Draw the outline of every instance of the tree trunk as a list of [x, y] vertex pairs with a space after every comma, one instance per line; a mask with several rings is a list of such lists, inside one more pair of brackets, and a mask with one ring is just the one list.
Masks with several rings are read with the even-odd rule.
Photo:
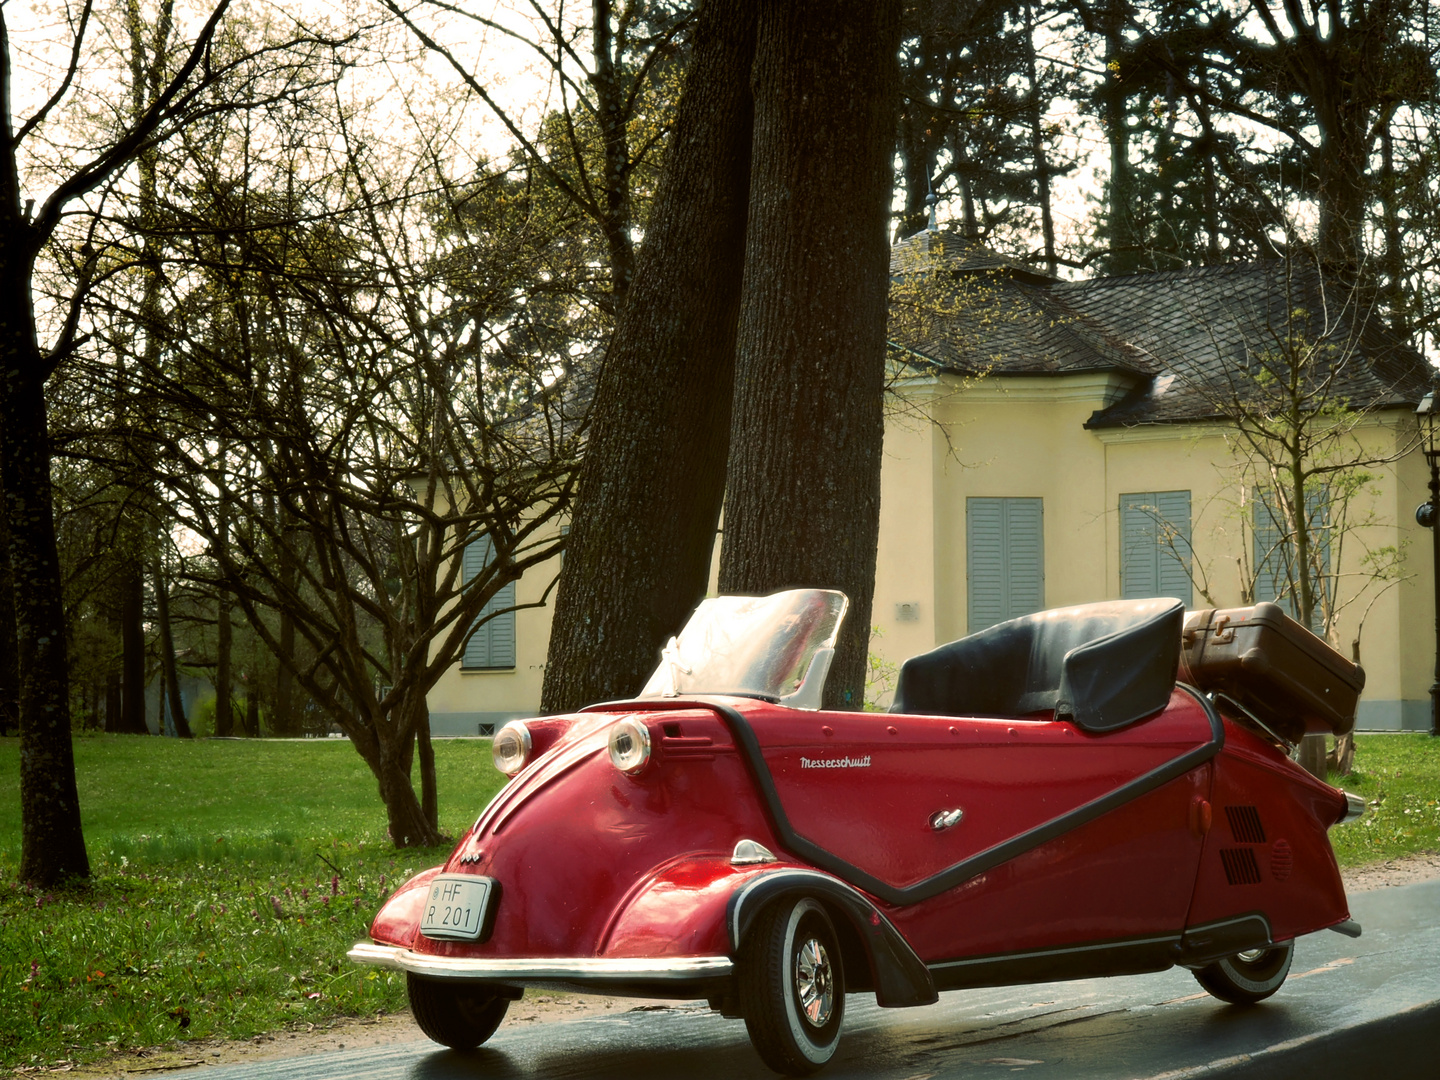
[[293, 614], [286, 610], [279, 612], [279, 643], [281, 656], [277, 658], [276, 683], [271, 722], [272, 734], [291, 736], [296, 734], [293, 718], [294, 710], [294, 680], [292, 666], [295, 650], [295, 630]]
[[1395, 168], [1391, 117], [1387, 116], [1381, 131], [1381, 171], [1379, 188], [1384, 234], [1382, 297], [1388, 312], [1390, 328], [1400, 338], [1408, 337], [1408, 314], [1405, 308], [1405, 295], [1404, 282], [1407, 268], [1400, 221], [1398, 184]]
[[720, 590], [731, 593], [764, 593], [797, 585], [845, 590], [852, 602], [826, 689], [826, 706], [859, 709], [863, 702], [877, 542], [889, 249], [885, 229], [889, 204], [900, 3], [847, 0], [839, 4], [810, 1], [764, 6], [757, 31], [751, 201], [737, 358]]
[[145, 718], [146, 657], [143, 625], [144, 615], [144, 584], [141, 564], [137, 555], [130, 553], [125, 561], [126, 578], [122, 584], [121, 636], [122, 640], [122, 704], [118, 730], [125, 733], [149, 734]]
[[589, 81], [595, 94], [597, 117], [604, 150], [603, 206], [602, 227], [606, 239], [615, 309], [622, 311], [634, 276], [635, 256], [631, 236], [630, 161], [626, 111], [623, 106], [626, 95], [617, 78], [614, 50], [614, 36], [611, 25], [613, 10], [609, 0], [594, 0], [592, 7], [592, 41], [595, 70]]
[[222, 738], [232, 736], [234, 727], [232, 658], [233, 644], [233, 630], [231, 622], [231, 612], [226, 591], [222, 589], [217, 591], [217, 635], [215, 735]]
[[706, 589], [724, 486], [748, 188], [751, 117], [749, 82], [756, 6], [753, 0], [713, 0], [700, 9], [692, 60], [677, 114], [664, 175], [647, 228], [635, 278], [608, 350], [596, 392], [589, 446], [557, 597], [541, 703], [544, 712], [568, 711], [598, 700], [633, 696], [657, 663], [660, 646], [681, 626]]
[[1110, 274], [1128, 274], [1136, 271], [1140, 264], [1140, 240], [1136, 226], [1133, 174], [1129, 156], [1129, 95], [1124, 83], [1125, 72], [1122, 67], [1128, 57], [1123, 34], [1127, 24], [1128, 0], [1109, 0], [1103, 16], [1103, 30], [1106, 46], [1104, 83], [1100, 91], [1106, 135], [1110, 153], [1110, 168], [1107, 212], [1111, 250], [1106, 266]]
[[[178, 674], [170, 613], [168, 586], [158, 554], [153, 562], [153, 578], [156, 596], [157, 614], [162, 671], [162, 693], [167, 701], [177, 737], [189, 739], [193, 737], [186, 715], [178, 681]], [[164, 710], [162, 706], [161, 713], [163, 719]]]
[[256, 689], [252, 686], [247, 690], [245, 720], [246, 733], [249, 737], [256, 738], [260, 736], [260, 716], [259, 699]]
[[[4, 512], [3, 484], [0, 484], [0, 736], [19, 729], [19, 675], [16, 652], [15, 598], [10, 560], [9, 532]], [[0, 479], [3, 479], [3, 461], [0, 461]]]
[[45, 888], [67, 877], [88, 877], [89, 864], [82, 831], [71, 741], [67, 642], [54, 523], [43, 363], [30, 319], [28, 264], [16, 249], [19, 231], [30, 228], [17, 222], [0, 222], [0, 458], [13, 583], [20, 734], [21, 880]]
[[121, 713], [121, 684], [120, 677], [117, 672], [111, 671], [106, 675], [105, 698], [105, 720], [104, 729], [106, 733], [118, 733], [121, 729], [120, 723]]
[[1046, 273], [1053, 277], [1058, 275], [1056, 239], [1051, 200], [1051, 185], [1052, 175], [1046, 146], [1041, 99], [1041, 86], [1037, 70], [1034, 14], [1032, 5], [1027, 1], [1024, 7], [1026, 72], [1029, 86], [1028, 106], [1032, 161], [1041, 220], [1041, 227]]
[[[232, 657], [233, 647], [233, 633], [229, 592], [224, 587], [216, 587], [217, 620], [215, 733], [217, 737], [231, 737], [234, 725]], [[229, 544], [229, 510], [223, 475], [229, 445], [221, 441], [218, 457], [221, 479], [217, 510], [217, 524], [218, 542], [223, 546]]]
[[422, 695], [416, 694], [419, 699], [418, 705], [419, 715], [415, 727], [421, 778], [421, 804], [424, 817], [429, 826], [439, 835], [438, 814], [438, 791], [436, 782], [435, 759], [431, 738], [428, 705]]
[[[270, 728], [273, 735], [291, 736], [298, 734], [295, 721], [294, 692], [295, 622], [293, 613], [288, 607], [279, 610], [279, 644], [280, 654], [277, 658], [276, 682]], [[290, 513], [282, 507], [278, 508], [277, 524], [281, 539], [276, 554], [280, 566], [281, 588], [285, 594], [292, 594], [296, 587], [298, 574], [291, 542], [294, 532]]]
[[434, 846], [442, 840], [437, 829], [430, 823], [410, 781], [405, 755], [398, 753], [402, 746], [411, 746], [411, 738], [388, 740], [379, 738], [373, 727], [358, 724], [352, 734], [352, 743], [370, 768], [378, 783], [380, 796], [386, 808], [389, 837], [397, 847], [420, 846]]

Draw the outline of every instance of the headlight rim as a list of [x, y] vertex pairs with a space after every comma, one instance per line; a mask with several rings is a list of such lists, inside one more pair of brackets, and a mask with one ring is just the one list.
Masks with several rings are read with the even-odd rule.
[[[522, 720], [512, 720], [503, 725], [495, 734], [492, 741], [492, 762], [498, 771], [511, 778], [519, 774], [533, 759], [533, 740], [528, 727]], [[506, 737], [507, 733], [518, 734], [521, 748], [518, 764], [511, 770], [501, 764], [500, 749], [502, 745], [502, 738]]]
[[[634, 717], [623, 717], [612, 726], [607, 741], [609, 755], [612, 765], [619, 771], [628, 775], [635, 776], [645, 771], [653, 757], [653, 742], [647, 725]], [[627, 765], [622, 760], [622, 756], [616, 745], [619, 737], [626, 734], [632, 735], [638, 750], [638, 759]]]

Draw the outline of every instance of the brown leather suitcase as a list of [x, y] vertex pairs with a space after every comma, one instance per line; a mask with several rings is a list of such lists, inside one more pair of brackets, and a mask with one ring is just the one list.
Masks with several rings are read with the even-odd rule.
[[1207, 692], [1225, 696], [1286, 741], [1297, 743], [1305, 733], [1344, 735], [1353, 730], [1358, 699], [1365, 682], [1365, 672], [1289, 616], [1276, 604], [1264, 602], [1245, 608], [1188, 611], [1183, 629], [1179, 679]]

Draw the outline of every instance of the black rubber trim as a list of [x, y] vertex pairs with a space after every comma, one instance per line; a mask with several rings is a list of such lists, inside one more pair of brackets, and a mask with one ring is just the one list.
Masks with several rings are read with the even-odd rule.
[[937, 987], [943, 990], [1026, 984], [1065, 980], [1139, 974], [1165, 970], [1175, 965], [1181, 935], [1169, 934], [957, 959], [930, 965], [930, 973]]
[[1224, 724], [1211, 702], [1199, 690], [1179, 682], [1175, 686], [1191, 695], [1201, 704], [1211, 725], [1211, 740], [1100, 797], [1010, 839], [978, 853], [910, 886], [895, 887], [851, 864], [797, 833], [788, 820], [753, 728], [740, 712], [723, 700], [706, 697], [671, 698], [630, 702], [612, 702], [589, 707], [598, 711], [616, 711], [619, 707], [642, 710], [665, 711], [702, 705], [727, 719], [783, 847], [812, 864], [890, 905], [905, 906], [929, 900], [997, 866], [1085, 824], [1160, 787], [1215, 757], [1224, 745]]
[[802, 895], [826, 900], [843, 910], [864, 946], [871, 962], [877, 1003], [883, 1007], [906, 1007], [933, 1004], [939, 997], [927, 968], [899, 932], [864, 894], [837, 878], [809, 869], [778, 868], [748, 878], [728, 899], [726, 918], [733, 949], [737, 954], [756, 917], [771, 902], [787, 895]]

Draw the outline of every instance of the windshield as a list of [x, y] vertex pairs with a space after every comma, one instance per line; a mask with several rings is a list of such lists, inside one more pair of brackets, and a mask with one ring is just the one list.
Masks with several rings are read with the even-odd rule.
[[703, 600], [682, 631], [663, 649], [661, 663], [642, 691], [640, 697], [672, 696], [710, 693], [760, 695], [802, 708], [817, 708], [838, 631], [848, 606], [846, 595], [834, 590], [796, 589], [761, 597], [725, 596]]

